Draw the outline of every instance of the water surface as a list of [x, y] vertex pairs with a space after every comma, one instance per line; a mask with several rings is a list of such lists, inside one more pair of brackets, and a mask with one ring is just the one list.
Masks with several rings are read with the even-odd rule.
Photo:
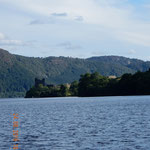
[[133, 96], [131, 97], [108, 97], [86, 98], [57, 98], [35, 99], [0, 99], [0, 150], [7, 150], [12, 148], [14, 144], [13, 139], [13, 113], [19, 113], [19, 120], [18, 118], [19, 126], [18, 130], [19, 132], [19, 149], [22, 150], [150, 150], [150, 96]]

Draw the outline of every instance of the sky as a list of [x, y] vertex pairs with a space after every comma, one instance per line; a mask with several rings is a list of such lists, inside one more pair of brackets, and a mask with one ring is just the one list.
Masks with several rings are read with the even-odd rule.
[[150, 60], [150, 0], [0, 0], [0, 48], [5, 49], [14, 54], [17, 54], [25, 56], [36, 57], [60, 56], [73, 57], [86, 58], [94, 56], [116, 55], [145, 60]]

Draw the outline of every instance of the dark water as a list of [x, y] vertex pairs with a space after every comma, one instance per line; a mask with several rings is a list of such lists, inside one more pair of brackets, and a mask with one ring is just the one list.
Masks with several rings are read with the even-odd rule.
[[12, 149], [14, 144], [13, 139], [13, 113], [19, 113], [19, 120], [18, 118], [19, 125], [18, 129], [19, 133], [19, 150], [150, 150], [150, 96], [139, 96], [137, 97], [122, 97], [88, 98], [71, 98], [37, 99], [0, 99], [0, 150], [5, 150]]

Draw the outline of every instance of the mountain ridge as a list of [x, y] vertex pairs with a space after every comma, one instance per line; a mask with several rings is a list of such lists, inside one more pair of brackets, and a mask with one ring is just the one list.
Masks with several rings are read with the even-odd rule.
[[107, 76], [111, 75], [120, 76], [125, 73], [134, 73], [137, 71], [147, 71], [150, 67], [150, 62], [137, 59], [132, 59], [121, 56], [100, 56], [92, 57], [84, 59], [80, 58], [65, 57], [61, 56], [60, 57], [50, 56], [45, 58], [35, 57], [28, 57], [9, 53], [9, 52], [0, 48], [0, 97], [17, 97], [24, 96], [25, 92], [32, 86], [34, 85], [34, 78], [45, 78], [48, 84], [55, 84], [70, 83], [75, 80], [78, 80], [81, 74], [88, 73], [98, 72], [103, 75]]

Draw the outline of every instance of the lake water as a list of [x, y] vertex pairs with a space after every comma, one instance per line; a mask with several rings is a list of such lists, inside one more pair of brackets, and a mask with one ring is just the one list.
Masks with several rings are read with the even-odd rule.
[[19, 138], [19, 150], [150, 150], [150, 96], [133, 96], [131, 97], [108, 97], [86, 98], [57, 98], [35, 99], [0, 99], [0, 150], [5, 150], [12, 149], [14, 144], [13, 138], [13, 113], [18, 113], [19, 117], [18, 121], [20, 126], [17, 129], [19, 133], [18, 140]]

